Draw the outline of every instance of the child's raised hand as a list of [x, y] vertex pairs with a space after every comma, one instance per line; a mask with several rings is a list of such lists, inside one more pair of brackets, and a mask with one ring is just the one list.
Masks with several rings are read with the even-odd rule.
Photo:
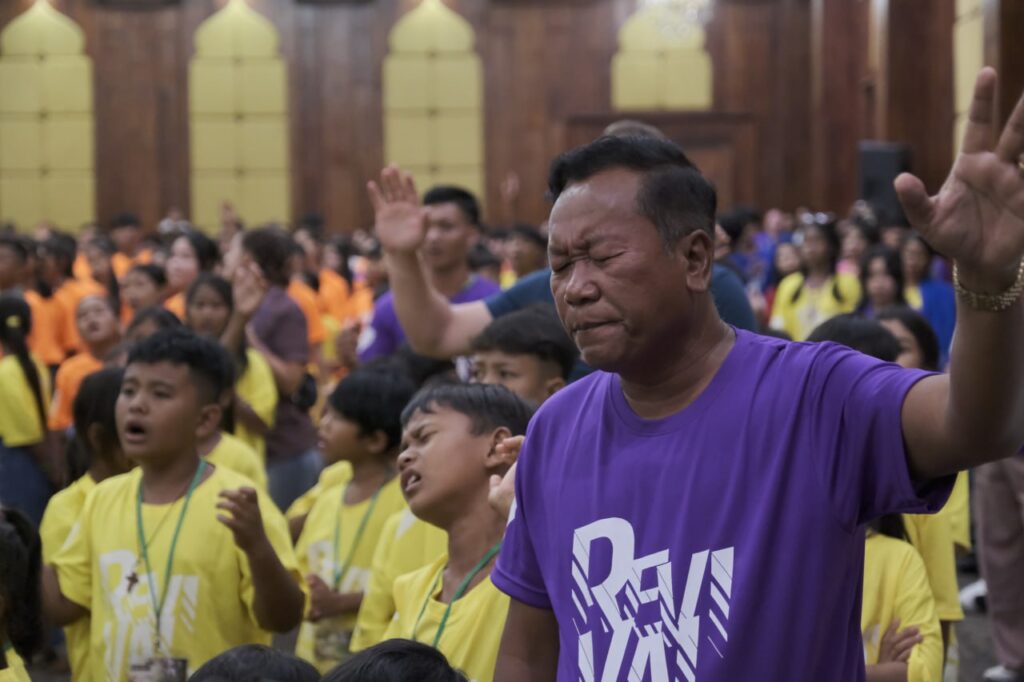
[[266, 281], [256, 264], [249, 263], [238, 266], [235, 270], [232, 284], [234, 309], [247, 320], [252, 318], [262, 303], [268, 288]]
[[217, 509], [228, 512], [228, 514], [218, 514], [217, 519], [232, 531], [236, 545], [248, 554], [259, 548], [268, 541], [264, 530], [262, 518], [258, 503], [258, 493], [252, 487], [243, 487], [236, 490], [222, 490], [219, 495], [221, 501], [216, 505]]
[[895, 618], [881, 639], [879, 651], [878, 663], [900, 662], [904, 663], [908, 662], [914, 646], [922, 642], [923, 638], [916, 627], [911, 627], [904, 630], [899, 630], [900, 620]]
[[488, 501], [492, 508], [502, 516], [502, 518], [508, 519], [510, 514], [515, 495], [515, 474], [516, 466], [514, 463], [504, 476], [494, 475], [490, 479], [490, 488]]

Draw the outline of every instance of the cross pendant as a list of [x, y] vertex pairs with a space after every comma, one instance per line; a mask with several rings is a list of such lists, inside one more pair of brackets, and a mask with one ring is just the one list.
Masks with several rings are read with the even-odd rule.
[[134, 569], [127, 577], [127, 591], [130, 593], [139, 581], [138, 577]]

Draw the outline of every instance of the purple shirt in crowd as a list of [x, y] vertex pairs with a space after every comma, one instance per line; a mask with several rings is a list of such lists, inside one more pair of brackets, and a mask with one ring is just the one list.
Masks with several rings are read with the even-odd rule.
[[[375, 303], [372, 322], [364, 331], [359, 341], [358, 356], [360, 363], [366, 363], [376, 359], [389, 356], [395, 353], [405, 341], [406, 337], [395, 311], [392, 292], [388, 292], [379, 298]], [[473, 275], [466, 287], [449, 299], [453, 304], [464, 303], [485, 299], [500, 291], [500, 286], [485, 278]]]
[[[257, 337], [272, 353], [283, 360], [306, 365], [309, 361], [310, 352], [306, 318], [298, 304], [281, 287], [274, 287], [269, 290], [251, 322], [252, 327]], [[316, 446], [316, 430], [309, 416], [290, 400], [290, 396], [279, 396], [274, 426], [265, 436], [267, 461], [274, 462], [303, 454]]]
[[926, 374], [882, 363], [833, 344], [794, 344], [738, 330], [736, 344], [710, 384], [689, 407], [670, 417], [651, 421], [638, 418], [625, 400], [618, 375], [598, 372], [566, 388], [549, 400], [532, 420], [516, 475], [516, 503], [493, 579], [498, 588], [525, 604], [554, 611], [560, 630], [559, 682], [629, 680], [712, 682], [763, 680], [851, 682], [865, 679], [860, 613], [866, 522], [887, 513], [936, 511], [949, 495], [953, 477], [917, 486], [910, 479], [901, 429], [901, 407], [908, 390]]

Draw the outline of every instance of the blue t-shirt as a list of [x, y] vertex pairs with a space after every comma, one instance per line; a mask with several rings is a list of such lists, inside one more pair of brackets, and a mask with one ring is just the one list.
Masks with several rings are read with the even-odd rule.
[[491, 577], [497, 587], [524, 604], [554, 611], [561, 639], [557, 680], [695, 680], [699, 682], [774, 680], [853, 682], [865, 679], [860, 620], [866, 522], [888, 513], [938, 511], [951, 490], [954, 476], [917, 487], [911, 480], [902, 434], [901, 410], [907, 391], [927, 373], [901, 369], [833, 344], [798, 344], [738, 331], [735, 346], [707, 388], [685, 409], [662, 420], [641, 420], [623, 396], [619, 376], [599, 371], [562, 390], [545, 403], [530, 424], [516, 475], [516, 498], [502, 551]]

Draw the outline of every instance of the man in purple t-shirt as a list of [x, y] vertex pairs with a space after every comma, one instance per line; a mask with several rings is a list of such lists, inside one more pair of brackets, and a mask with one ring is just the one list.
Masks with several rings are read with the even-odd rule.
[[[426, 269], [430, 284], [453, 303], [467, 303], [484, 299], [500, 291], [500, 287], [488, 280], [474, 275], [469, 268], [469, 253], [479, 237], [479, 204], [472, 194], [461, 188], [449, 186], [437, 186], [426, 192], [421, 210], [423, 225], [423, 240], [419, 250], [420, 257]], [[388, 292], [375, 303], [372, 321], [365, 329], [359, 341], [358, 358], [362, 364], [395, 353], [405, 341], [405, 334], [398, 319], [392, 294]]]
[[896, 184], [908, 217], [937, 250], [959, 263], [959, 326], [948, 377], [905, 371], [833, 345], [792, 344], [735, 330], [720, 322], [708, 291], [713, 259], [714, 190], [675, 145], [655, 140], [604, 138], [564, 156], [553, 166], [549, 188], [557, 199], [549, 221], [553, 292], [560, 317], [590, 365], [601, 370], [557, 394], [535, 416], [517, 467], [515, 507], [492, 581], [512, 598], [495, 677], [496, 682], [628, 680], [722, 682], [761, 680], [852, 682], [864, 679], [864, 656], [859, 623], [865, 522], [886, 513], [935, 510], [946, 498], [957, 470], [1013, 454], [1024, 440], [1024, 305], [1019, 300], [1024, 281], [1024, 103], [994, 147], [994, 73], [985, 70], [979, 78], [963, 148], [949, 180], [934, 198], [914, 176], [901, 176]]

